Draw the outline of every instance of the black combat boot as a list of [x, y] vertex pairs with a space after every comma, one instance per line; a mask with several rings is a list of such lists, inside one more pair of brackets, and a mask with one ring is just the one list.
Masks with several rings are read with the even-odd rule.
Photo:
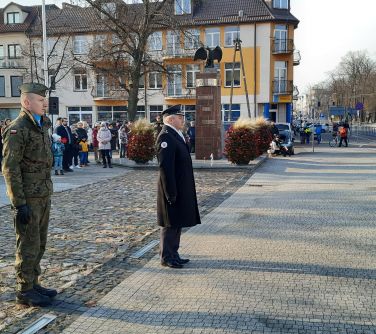
[[108, 157], [107, 159], [109, 168], [113, 168], [111, 162], [111, 158]]
[[33, 289], [29, 289], [31, 290], [23, 291], [18, 291], [16, 294], [16, 303], [19, 304], [27, 305], [32, 306], [41, 306], [41, 307], [50, 305], [52, 300], [48, 297], [44, 295], [42, 295], [35, 290]]
[[55, 171], [55, 175], [59, 175], [58, 171], [56, 169]]
[[51, 298], [55, 297], [57, 295], [57, 291], [54, 289], [49, 289], [45, 288], [38, 284], [34, 284], [33, 288], [34, 288], [35, 292], [36, 291], [40, 294]]
[[60, 170], [60, 175], [64, 175], [64, 171], [62, 170]]

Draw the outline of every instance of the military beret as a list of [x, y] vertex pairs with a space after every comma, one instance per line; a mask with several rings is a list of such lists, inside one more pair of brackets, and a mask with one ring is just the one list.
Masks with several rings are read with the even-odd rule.
[[166, 109], [162, 112], [162, 116], [169, 115], [184, 115], [181, 110], [181, 106], [182, 107], [179, 103], [179, 105], [175, 105], [170, 107]]
[[46, 96], [46, 92], [48, 89], [45, 85], [38, 83], [25, 83], [19, 86], [19, 87], [21, 94], [24, 93], [32, 93], [37, 94], [44, 97]]

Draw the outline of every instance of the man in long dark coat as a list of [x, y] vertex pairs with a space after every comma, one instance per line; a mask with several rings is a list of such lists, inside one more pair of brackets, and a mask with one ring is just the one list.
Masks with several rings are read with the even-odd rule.
[[156, 145], [160, 172], [158, 182], [157, 207], [158, 225], [161, 226], [160, 235], [160, 247], [161, 265], [173, 268], [182, 268], [190, 259], [181, 259], [178, 252], [180, 241], [182, 227], [190, 227], [201, 223], [198, 209], [194, 177], [191, 157], [183, 135], [181, 131], [184, 126], [184, 117], [181, 111], [181, 106], [177, 105], [167, 109], [162, 113], [164, 125], [157, 139]]

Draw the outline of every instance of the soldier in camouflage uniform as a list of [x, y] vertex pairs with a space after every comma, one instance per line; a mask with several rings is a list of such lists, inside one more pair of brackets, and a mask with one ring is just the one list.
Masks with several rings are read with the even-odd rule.
[[14, 213], [14, 224], [16, 235], [16, 260], [15, 264], [16, 274], [16, 299], [17, 303], [35, 306], [45, 306], [51, 304], [51, 298], [57, 294], [56, 290], [43, 288], [39, 283], [38, 277], [41, 273], [40, 262], [46, 248], [47, 234], [51, 202], [52, 186], [51, 176], [52, 158], [50, 137], [48, 130], [51, 126], [50, 120], [44, 115], [48, 105], [45, 95], [47, 87], [38, 83], [29, 83], [20, 86], [22, 107], [19, 116], [8, 126], [3, 134], [3, 157], [2, 172], [5, 179], [7, 191]]

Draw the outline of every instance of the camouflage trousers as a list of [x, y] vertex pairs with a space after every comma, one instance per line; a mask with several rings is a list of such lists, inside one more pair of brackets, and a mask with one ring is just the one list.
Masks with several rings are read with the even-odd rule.
[[26, 201], [31, 210], [31, 221], [26, 225], [22, 224], [15, 219], [14, 218], [14, 223], [16, 235], [16, 259], [15, 263], [16, 275], [16, 287], [17, 291], [26, 291], [33, 288], [34, 284], [38, 283], [38, 279], [41, 273], [40, 262], [46, 248], [49, 219], [51, 203], [50, 196], [43, 198], [27, 198]]

